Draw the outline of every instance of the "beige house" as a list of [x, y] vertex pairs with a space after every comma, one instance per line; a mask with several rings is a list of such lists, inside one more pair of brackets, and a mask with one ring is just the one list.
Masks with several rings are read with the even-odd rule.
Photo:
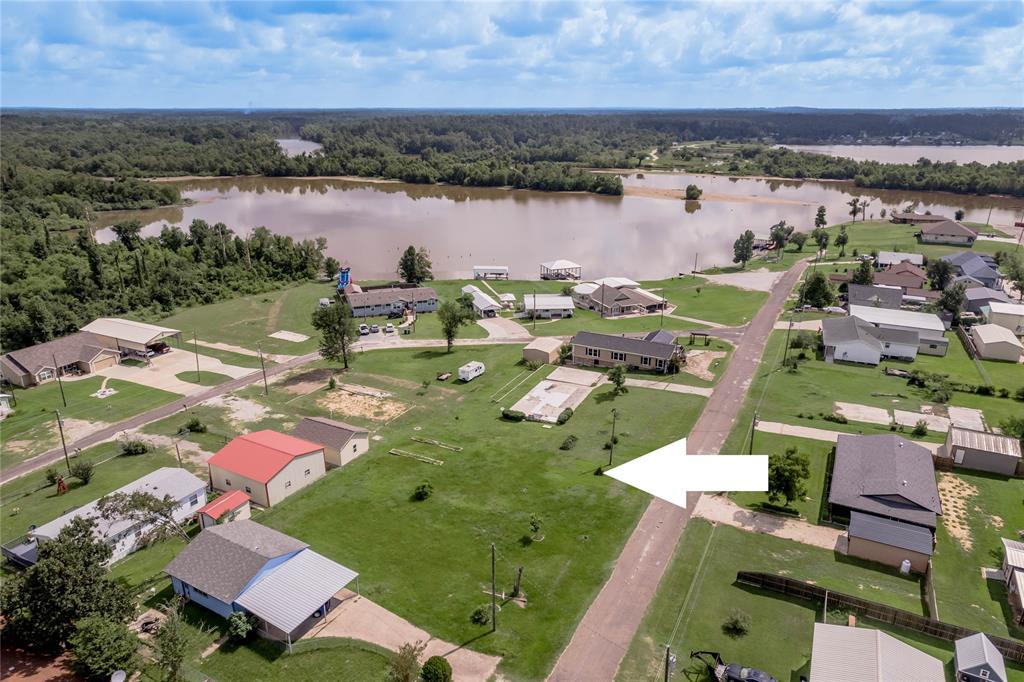
[[25, 388], [52, 381], [59, 376], [75, 376], [92, 373], [120, 362], [121, 354], [118, 350], [105, 346], [100, 338], [87, 332], [78, 332], [68, 336], [7, 353], [0, 357], [0, 374], [13, 385]]
[[986, 323], [998, 325], [1007, 329], [1017, 335], [1024, 335], [1024, 304], [994, 301], [985, 306], [982, 310]]
[[573, 348], [572, 359], [573, 363], [580, 366], [612, 367], [621, 364], [632, 370], [650, 371], [660, 373], [668, 372], [673, 359], [681, 359], [683, 355], [682, 348], [674, 343], [581, 331], [572, 338], [571, 343]]
[[980, 357], [986, 360], [1000, 360], [1015, 363], [1019, 362], [1024, 351], [1024, 346], [1014, 333], [1007, 328], [994, 324], [984, 324], [971, 327], [970, 332], [971, 339]]
[[326, 462], [331, 466], [340, 467], [345, 465], [369, 450], [369, 431], [364, 428], [321, 417], [308, 417], [301, 420], [292, 432], [295, 436], [307, 441], [323, 445]]
[[556, 337], [537, 337], [523, 348], [523, 360], [526, 362], [533, 362], [541, 364], [552, 364], [556, 363], [559, 357], [559, 351], [564, 342]]
[[927, 528], [852, 510], [848, 530], [848, 555], [900, 568], [904, 560], [909, 562], [911, 570], [922, 574], [926, 572], [934, 549], [933, 533]]
[[919, 239], [923, 243], [958, 245], [972, 246], [978, 234], [972, 229], [952, 220], [946, 220], [939, 222], [929, 223], [922, 226], [919, 235]]
[[208, 460], [211, 485], [216, 489], [224, 491], [240, 490], [246, 493], [254, 503], [269, 508], [324, 476], [326, 470], [324, 446], [292, 436], [269, 430], [264, 430], [236, 437]]

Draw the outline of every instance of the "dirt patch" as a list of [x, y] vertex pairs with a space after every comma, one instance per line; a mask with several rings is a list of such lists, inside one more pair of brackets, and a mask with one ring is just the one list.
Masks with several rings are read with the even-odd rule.
[[267, 407], [256, 402], [231, 395], [213, 397], [206, 401], [206, 405], [226, 408], [228, 412], [228, 420], [235, 424], [246, 424], [259, 421], [271, 415]]
[[334, 373], [331, 369], [325, 368], [319, 368], [290, 375], [286, 378], [278, 382], [287, 393], [295, 395], [306, 395], [318, 389], [325, 387]]
[[686, 362], [682, 369], [685, 373], [687, 373], [707, 381], [714, 381], [715, 375], [711, 368], [712, 363], [718, 359], [726, 357], [727, 353], [722, 351], [710, 351], [692, 350], [687, 352], [686, 357]]
[[952, 474], [944, 472], [940, 474], [938, 488], [942, 509], [942, 522], [948, 532], [961, 546], [965, 551], [970, 552], [973, 547], [973, 538], [968, 520], [968, 506], [972, 498], [978, 495], [979, 491], [977, 487]]
[[[177, 440], [178, 450], [180, 453], [183, 461], [196, 466], [201, 469], [205, 469], [207, 461], [214, 453], [205, 450], [198, 445], [188, 440]], [[158, 447], [165, 448], [173, 452], [174, 451], [176, 439], [167, 436], [155, 434], [140, 434], [140, 438]]]
[[341, 391], [334, 391], [326, 394], [317, 401], [318, 405], [334, 414], [370, 419], [375, 421], [386, 422], [398, 417], [409, 409], [408, 405], [396, 400], [370, 395], [365, 395]]
[[351, 383], [338, 384], [339, 389], [346, 392], [357, 395], [379, 398], [391, 398], [392, 394], [383, 390], [363, 385]]
[[[412, 390], [422, 390], [422, 382], [418, 382], [386, 375], [372, 374], [361, 374], [360, 376], [369, 379], [373, 381], [400, 388]], [[445, 394], [454, 394], [458, 392], [454, 389], [448, 388], [437, 384], [433, 377], [429, 377], [431, 381], [430, 391], [439, 391]]]

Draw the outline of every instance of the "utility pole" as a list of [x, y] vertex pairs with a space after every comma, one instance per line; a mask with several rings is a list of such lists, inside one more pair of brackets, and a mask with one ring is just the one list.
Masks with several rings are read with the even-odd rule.
[[62, 424], [62, 419], [59, 411], [55, 410], [63, 450], [67, 468], [70, 475], [70, 464], [69, 457]]
[[268, 384], [264, 360], [262, 352], [260, 343], [257, 341], [257, 346], [262, 373], [263, 374], [264, 392], [266, 397], [269, 393]]
[[198, 351], [197, 334], [194, 328], [193, 333], [194, 349], [196, 364], [196, 380], [197, 384], [201, 384], [201, 378], [199, 356]]
[[671, 646], [666, 645], [664, 668], [664, 682], [669, 682], [674, 666], [675, 658], [671, 653]]
[[754, 438], [755, 429], [758, 422], [758, 413], [755, 411], [752, 418], [750, 436], [750, 441], [748, 453], [752, 455]]
[[613, 422], [612, 427], [611, 438], [609, 442], [610, 447], [609, 450], [609, 456], [608, 467], [612, 466], [615, 442], [615, 435], [617, 415], [617, 410], [613, 408], [612, 411]]
[[59, 386], [62, 399], [63, 407], [67, 407], [66, 397], [64, 392], [60, 370], [60, 368], [57, 363], [54, 353], [52, 356], [54, 367], [54, 372]]
[[491, 576], [492, 580], [491, 629], [491, 633], [496, 632], [496, 557], [495, 543], [491, 543]]
[[533, 302], [532, 300], [533, 306], [532, 314], [533, 320], [533, 331], [537, 330], [536, 329], [536, 321], [537, 313], [536, 298], [537, 292], [535, 287], [533, 291]]
[[181, 439], [176, 439], [174, 442], [176, 454], [177, 459], [179, 468], [182, 468], [181, 455], [180, 456], [179, 441]]
[[785, 367], [788, 361], [788, 354], [790, 339], [790, 334], [792, 330], [793, 326], [793, 320], [791, 315], [787, 329], [787, 335], [786, 333], [784, 352], [783, 366]]
[[698, 272], [698, 262], [699, 252], [695, 254], [694, 261], [694, 265], [693, 269], [692, 276], [696, 277], [696, 273]]

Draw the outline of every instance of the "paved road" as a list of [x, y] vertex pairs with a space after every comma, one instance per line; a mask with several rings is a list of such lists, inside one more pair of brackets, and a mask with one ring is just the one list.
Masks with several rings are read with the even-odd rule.
[[[616, 563], [611, 576], [581, 620], [568, 646], [562, 653], [548, 679], [554, 682], [609, 680], [613, 679], [653, 596], [700, 494], [694, 493], [687, 497], [687, 509], [682, 509], [658, 499], [652, 500], [626, 544]], [[771, 331], [789, 293], [805, 269], [807, 262], [799, 262], [776, 282], [768, 300], [744, 331], [727, 369], [687, 439], [694, 453], [717, 453], [731, 429], [745, 397]]]

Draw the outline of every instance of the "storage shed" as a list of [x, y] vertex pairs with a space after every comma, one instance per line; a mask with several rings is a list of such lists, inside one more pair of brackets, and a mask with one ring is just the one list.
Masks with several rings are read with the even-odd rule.
[[925, 573], [934, 549], [933, 535], [929, 529], [919, 526], [856, 511], [851, 511], [848, 532], [848, 555], [896, 567], [900, 567], [904, 560], [909, 561], [911, 569], [918, 573]]
[[998, 434], [951, 426], [948, 431], [945, 442], [938, 451], [937, 457], [950, 459], [954, 467], [990, 472], [1010, 476], [1024, 474], [1020, 441], [1014, 438]]
[[234, 490], [221, 495], [201, 508], [197, 512], [201, 529], [233, 521], [251, 518], [251, 508], [248, 495], [242, 491]]
[[558, 360], [559, 354], [563, 341], [555, 337], [537, 337], [523, 349], [523, 360], [527, 362], [533, 362], [543, 364], [553, 364]]
[[978, 633], [955, 641], [955, 664], [957, 682], [1007, 682], [1007, 676], [1003, 657], [984, 633]]
[[1024, 346], [1012, 331], [996, 324], [984, 324], [970, 327], [970, 336], [975, 348], [982, 359], [989, 360], [997, 360], [1018, 363], [1024, 351]]
[[292, 432], [295, 436], [304, 440], [323, 445], [326, 462], [333, 467], [342, 467], [369, 450], [369, 431], [364, 428], [322, 417], [307, 417], [302, 419]]
[[263, 430], [236, 437], [208, 460], [211, 484], [216, 489], [224, 491], [241, 490], [250, 496], [253, 502], [266, 507], [276, 504], [322, 477], [326, 472], [324, 446], [292, 436], [270, 430]]

